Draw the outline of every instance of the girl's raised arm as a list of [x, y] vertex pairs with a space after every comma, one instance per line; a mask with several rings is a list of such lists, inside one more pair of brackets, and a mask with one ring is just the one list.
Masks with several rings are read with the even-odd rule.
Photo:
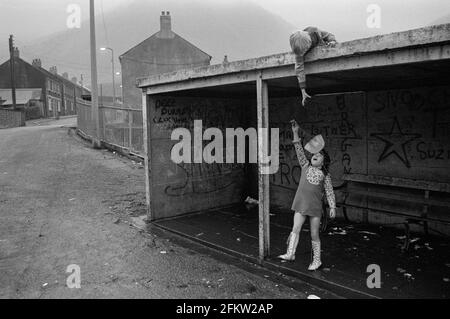
[[299, 132], [300, 128], [298, 124], [294, 119], [292, 122], [291, 120], [293, 135], [293, 142], [296, 152], [299, 163], [302, 168], [308, 167], [309, 163], [309, 162], [305, 155], [304, 150], [301, 144], [301, 140], [299, 136]]
[[304, 150], [301, 144], [301, 140], [299, 139], [297, 140], [293, 140], [293, 142], [296, 152], [299, 163], [302, 168], [306, 167], [309, 165], [309, 161], [308, 161], [304, 152]]

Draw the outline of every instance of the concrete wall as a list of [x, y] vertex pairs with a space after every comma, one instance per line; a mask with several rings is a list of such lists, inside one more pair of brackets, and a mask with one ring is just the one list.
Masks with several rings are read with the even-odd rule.
[[151, 172], [152, 176], [151, 207], [156, 219], [174, 216], [243, 202], [247, 180], [245, 164], [175, 164], [171, 159], [171, 149], [178, 142], [170, 140], [173, 129], [180, 127], [189, 129], [193, 133], [194, 120], [203, 120], [203, 128], [215, 127], [225, 130], [225, 128], [246, 127], [248, 119], [248, 108], [242, 105], [244, 101], [237, 99], [215, 98], [191, 98], [151, 97], [149, 103], [149, 119], [151, 127]]
[[18, 110], [14, 110], [4, 109], [0, 108], [0, 129], [5, 128], [9, 128], [25, 126], [25, 113], [22, 111]]
[[298, 184], [301, 171], [292, 143], [292, 134], [290, 120], [295, 118], [308, 134], [305, 141], [315, 135], [322, 134], [325, 138], [327, 144], [326, 148], [332, 160], [330, 168], [333, 179], [334, 185], [342, 185], [341, 177], [345, 173], [358, 173], [363, 174], [367, 172], [367, 138], [365, 97], [363, 93], [316, 96], [306, 108], [301, 107], [298, 98], [271, 99], [269, 107], [270, 112], [269, 116], [271, 127], [278, 127], [280, 131], [280, 168], [277, 174], [271, 175], [271, 204], [289, 209]]
[[[289, 122], [293, 117], [302, 125], [309, 137], [319, 134], [324, 135], [332, 162], [330, 169], [334, 186], [343, 185], [342, 174], [377, 175], [438, 182], [450, 183], [450, 114], [449, 110], [450, 86], [432, 87], [325, 95], [315, 97], [307, 108], [300, 107], [298, 97], [270, 99], [270, 126], [280, 128], [280, 170], [271, 177], [271, 205], [275, 211], [289, 212], [301, 172], [292, 144], [292, 135]], [[240, 202], [247, 196], [257, 196], [257, 165], [205, 164], [175, 164], [171, 161], [170, 152], [175, 142], [169, 140], [173, 129], [180, 127], [192, 128], [194, 119], [203, 119], [203, 129], [210, 127], [227, 128], [256, 127], [256, 101], [247, 99], [193, 98], [178, 98], [162, 97], [150, 99], [151, 151], [151, 162], [153, 183], [152, 198], [152, 208], [156, 218], [167, 217]], [[401, 204], [391, 201], [368, 200], [364, 197], [350, 197], [349, 201], [366, 207], [395, 209], [399, 211], [420, 210], [417, 204]], [[366, 214], [366, 210], [349, 210], [350, 218], [357, 221], [367, 221], [375, 223], [392, 223], [402, 221], [397, 218], [375, 213]], [[387, 187], [370, 186], [366, 189], [423, 198], [423, 191]], [[446, 210], [433, 207], [430, 211], [431, 216], [441, 216], [447, 214]], [[448, 194], [435, 192], [434, 199], [449, 198]], [[338, 200], [343, 195], [337, 190]], [[443, 230], [440, 225], [431, 226]]]
[[[373, 92], [367, 94], [369, 142], [368, 148], [369, 168], [369, 174], [384, 175], [389, 174], [398, 177], [429, 180], [450, 183], [450, 86], [444, 86], [440, 87], [418, 88]], [[390, 143], [394, 144], [391, 148]]]
[[[450, 183], [450, 86], [444, 86], [415, 88], [315, 96], [306, 109], [300, 106], [298, 97], [272, 98], [269, 104], [271, 128], [280, 128], [280, 170], [270, 177], [271, 206], [274, 211], [289, 212], [301, 172], [292, 143], [292, 135], [289, 121], [295, 118], [307, 132], [307, 138], [321, 133], [325, 137], [327, 148], [332, 160], [330, 169], [334, 186], [343, 185], [342, 174], [377, 175], [427, 181]], [[151, 167], [153, 186], [151, 196], [153, 213], [157, 219], [241, 202], [247, 196], [257, 197], [257, 165], [205, 164], [174, 164], [169, 156], [175, 142], [169, 140], [173, 129], [180, 127], [192, 129], [194, 119], [203, 119], [203, 129], [211, 127], [225, 128], [256, 127], [256, 101], [252, 99], [206, 98], [177, 98], [152, 96], [149, 103], [149, 117], [151, 128]], [[393, 208], [399, 211], [420, 210], [420, 205], [370, 200], [365, 197], [350, 197], [349, 202], [373, 208]], [[349, 210], [350, 218], [355, 221], [367, 221], [375, 223], [395, 223], [403, 220], [385, 215], [360, 210]], [[387, 187], [370, 186], [363, 189], [383, 191], [394, 194], [423, 198], [424, 191]], [[447, 214], [446, 209], [431, 207], [430, 216], [440, 217]], [[448, 199], [449, 195], [445, 193], [433, 193], [432, 199]], [[437, 229], [448, 231], [444, 226], [431, 225]], [[337, 198], [343, 195], [337, 190]]]
[[[331, 171], [334, 186], [342, 185], [342, 173], [352, 173], [384, 176], [437, 182], [450, 183], [450, 87], [446, 86], [430, 87], [317, 96], [306, 109], [299, 107], [298, 98], [274, 99], [270, 100], [270, 117], [271, 127], [280, 127], [280, 171], [271, 177], [271, 204], [284, 210], [289, 210], [300, 176], [300, 170], [295, 153], [291, 143], [292, 137], [289, 120], [295, 117], [310, 135], [323, 134], [326, 139], [327, 147], [332, 159]], [[391, 201], [369, 200], [363, 197], [350, 197], [348, 201], [374, 208], [394, 208], [400, 212], [419, 209], [417, 204], [402, 204]], [[398, 218], [372, 213], [367, 216], [363, 210], [350, 210], [351, 219], [359, 221], [363, 220], [375, 223], [393, 223], [402, 221]], [[425, 192], [389, 187], [374, 187], [367, 188], [390, 193], [423, 198]], [[429, 214], [440, 218], [447, 214], [444, 208], [433, 207]], [[434, 193], [435, 199], [450, 198], [446, 193]], [[434, 228], [447, 231], [446, 227], [433, 224]]]

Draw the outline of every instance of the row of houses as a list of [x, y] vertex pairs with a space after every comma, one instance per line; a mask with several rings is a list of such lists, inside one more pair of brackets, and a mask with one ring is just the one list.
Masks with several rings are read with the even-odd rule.
[[[144, 76], [161, 74], [182, 69], [209, 65], [212, 57], [187, 40], [175, 33], [172, 29], [172, 18], [169, 11], [163, 11], [160, 16], [160, 30], [119, 56], [121, 66], [122, 84], [122, 99], [124, 108], [141, 109], [141, 91], [136, 85], [136, 79]], [[40, 59], [34, 59], [31, 64], [21, 58], [19, 51], [16, 47], [14, 53], [15, 59], [16, 97], [18, 105], [26, 109], [39, 109], [39, 114], [29, 115], [33, 117], [50, 117], [77, 114], [77, 100], [80, 101], [84, 95], [90, 95], [89, 90], [78, 84], [76, 76], [70, 79], [67, 73], [58, 74], [56, 67], [52, 67], [48, 70], [44, 69]], [[12, 104], [10, 70], [10, 59], [0, 65], [0, 104], [2, 108], [10, 108]], [[105, 105], [112, 104], [112, 98], [103, 95], [99, 101]]]
[[[69, 75], [66, 73], [59, 75], [55, 66], [47, 70], [42, 67], [42, 63], [40, 59], [35, 59], [30, 63], [22, 59], [18, 48], [14, 48], [14, 61], [16, 96], [16, 105], [24, 109], [31, 118], [42, 117], [53, 117], [77, 114], [77, 104], [82, 103], [83, 97], [91, 93], [88, 89], [78, 84], [76, 78], [69, 79]], [[0, 65], [0, 107], [5, 108], [12, 108], [12, 103], [11, 81], [10, 60], [9, 60]]]

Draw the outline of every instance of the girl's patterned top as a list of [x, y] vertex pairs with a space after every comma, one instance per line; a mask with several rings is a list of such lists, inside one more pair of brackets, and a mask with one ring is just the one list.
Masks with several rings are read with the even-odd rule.
[[299, 162], [300, 166], [306, 171], [306, 178], [308, 182], [314, 185], [319, 185], [323, 180], [324, 184], [324, 187], [327, 200], [330, 208], [335, 209], [336, 207], [336, 202], [332, 184], [330, 173], [325, 176], [322, 170], [316, 167], [312, 166], [306, 157], [305, 153], [300, 140], [294, 140], [293, 142]]

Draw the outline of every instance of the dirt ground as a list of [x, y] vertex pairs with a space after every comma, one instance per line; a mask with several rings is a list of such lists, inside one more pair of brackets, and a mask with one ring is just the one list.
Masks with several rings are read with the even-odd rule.
[[[29, 127], [0, 130], [0, 298], [306, 298], [304, 293], [185, 248], [132, 226], [132, 218], [145, 214], [144, 197], [143, 166], [104, 150], [94, 150], [81, 139], [70, 134], [67, 127], [76, 125], [76, 119], [70, 118], [33, 124]], [[65, 270], [72, 264], [79, 265], [81, 272], [81, 289], [69, 289], [65, 283], [69, 275]]]

